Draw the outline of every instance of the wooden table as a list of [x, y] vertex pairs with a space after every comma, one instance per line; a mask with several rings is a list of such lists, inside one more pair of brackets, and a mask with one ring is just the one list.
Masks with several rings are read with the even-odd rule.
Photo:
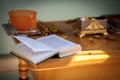
[[[42, 62], [37, 65], [31, 64], [19, 58], [18, 57], [19, 63], [19, 68], [20, 80], [28, 80], [28, 72], [29, 70], [32, 74], [34, 78], [34, 80], [120, 80], [120, 35], [114, 34], [110, 34], [111, 38], [107, 39], [103, 37], [97, 37], [93, 35], [86, 36], [82, 38], [80, 38], [76, 36], [72, 33], [73, 29], [72, 26], [61, 21], [62, 22], [54, 22], [55, 25], [59, 28], [65, 31], [65, 32], [67, 36], [66, 40], [67, 39], [77, 43], [80, 43], [82, 47], [82, 52], [79, 54], [63, 58], [52, 58]], [[40, 36], [32, 36], [32, 38], [38, 37]]]

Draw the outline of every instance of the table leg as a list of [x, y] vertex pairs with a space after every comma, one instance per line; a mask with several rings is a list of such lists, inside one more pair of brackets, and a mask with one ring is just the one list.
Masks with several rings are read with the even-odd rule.
[[20, 77], [19, 80], [29, 80], [28, 75], [29, 70], [28, 69], [28, 63], [22, 59], [19, 58], [18, 61], [19, 59], [19, 73]]

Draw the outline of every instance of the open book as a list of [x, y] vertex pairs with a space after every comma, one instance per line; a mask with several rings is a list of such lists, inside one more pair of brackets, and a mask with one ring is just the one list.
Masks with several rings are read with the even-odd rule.
[[39, 63], [44, 60], [49, 58], [56, 54], [58, 54], [59, 57], [64, 57], [69, 56], [75, 54], [79, 52], [81, 52], [81, 48], [80, 44], [75, 43], [68, 40], [62, 38], [56, 35], [50, 35], [48, 36], [42, 37], [35, 40], [31, 38], [27, 37], [17, 36], [12, 36], [23, 43], [15, 44], [17, 45], [13, 46], [11, 50], [12, 54], [16, 55], [17, 56], [26, 60], [35, 64]]

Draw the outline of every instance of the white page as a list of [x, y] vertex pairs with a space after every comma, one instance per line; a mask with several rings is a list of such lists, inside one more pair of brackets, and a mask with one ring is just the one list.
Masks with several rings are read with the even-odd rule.
[[42, 51], [49, 51], [54, 50], [54, 49], [44, 44], [33, 39], [28, 37], [18, 36], [12, 36], [17, 39], [30, 48], [35, 52]]
[[79, 45], [81, 44], [77, 44], [75, 43], [62, 38], [55, 35], [50, 35], [50, 36], [39, 38], [38, 37], [37, 41], [44, 43], [44, 44], [49, 46], [59, 51], [61, 50], [68, 49]]
[[21, 43], [19, 44], [18, 44], [14, 46], [13, 46], [11, 50], [13, 54], [28, 61], [32, 62], [32, 63], [36, 64], [54, 55], [58, 52], [56, 51], [42, 51], [34, 53], [32, 50], [25, 45]]

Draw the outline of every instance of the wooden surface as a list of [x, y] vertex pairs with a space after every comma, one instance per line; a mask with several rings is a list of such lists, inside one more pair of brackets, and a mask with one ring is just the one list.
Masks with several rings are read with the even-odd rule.
[[[80, 43], [82, 47], [82, 52], [79, 54], [63, 58], [52, 58], [42, 62], [37, 65], [30, 64], [26, 62], [24, 67], [24, 60], [23, 62], [21, 59], [19, 63], [20, 77], [20, 78], [24, 79], [27, 78], [27, 71], [30, 70], [35, 80], [120, 80], [120, 59], [120, 39], [119, 35], [114, 34], [110, 34], [110, 37], [108, 38], [102, 37], [102, 35], [97, 36], [93, 35], [89, 35], [82, 38], [80, 38], [76, 36], [72, 33], [73, 29], [71, 25], [67, 24], [64, 23], [66, 22], [54, 22], [55, 25], [59, 28], [65, 31], [65, 32], [67, 36], [66, 40], [67, 39], [77, 43]], [[40, 36], [29, 36], [33, 38], [39, 37]], [[23, 66], [20, 66], [21, 65], [23, 65]], [[23, 72], [25, 73], [22, 73]]]

